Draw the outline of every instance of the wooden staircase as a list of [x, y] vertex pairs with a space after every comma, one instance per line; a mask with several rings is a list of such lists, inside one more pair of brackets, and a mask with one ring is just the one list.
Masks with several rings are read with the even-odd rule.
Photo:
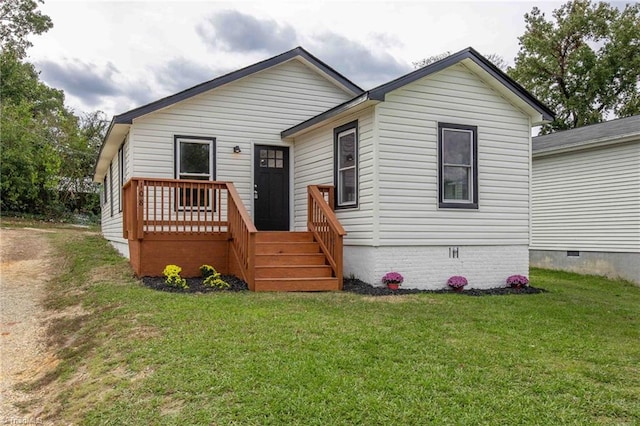
[[332, 276], [332, 268], [328, 263], [319, 243], [315, 241], [312, 232], [259, 231], [255, 235], [255, 278], [254, 291], [335, 291], [340, 290], [340, 284], [338, 278]]

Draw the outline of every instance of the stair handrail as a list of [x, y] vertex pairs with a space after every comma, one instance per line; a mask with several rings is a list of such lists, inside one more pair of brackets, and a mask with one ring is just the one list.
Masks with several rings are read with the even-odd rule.
[[[347, 234], [337, 218], [333, 210], [317, 185], [308, 185], [308, 209], [307, 226], [309, 231], [313, 233], [315, 239], [319, 244], [329, 263], [332, 268], [334, 275], [338, 280], [340, 291], [343, 287], [343, 237]], [[323, 190], [328, 186], [323, 185]]]
[[232, 182], [227, 182], [228, 202], [228, 217], [231, 251], [231, 255], [235, 256], [240, 269], [243, 280], [247, 283], [250, 290], [254, 290], [255, 276], [255, 239], [257, 230], [235, 187]]

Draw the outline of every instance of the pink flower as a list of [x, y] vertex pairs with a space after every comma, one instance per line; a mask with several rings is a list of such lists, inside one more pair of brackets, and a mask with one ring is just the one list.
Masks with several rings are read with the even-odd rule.
[[529, 282], [528, 278], [522, 275], [513, 275], [508, 277], [506, 281], [507, 285], [512, 286], [510, 287], [519, 286], [525, 286], [529, 284]]
[[400, 273], [396, 272], [389, 272], [382, 277], [382, 281], [384, 284], [395, 283], [400, 284], [402, 283], [404, 279], [402, 275]]
[[456, 288], [460, 288], [465, 286], [469, 283], [468, 282], [466, 278], [462, 276], [453, 276], [448, 279], [447, 284], [451, 287]]

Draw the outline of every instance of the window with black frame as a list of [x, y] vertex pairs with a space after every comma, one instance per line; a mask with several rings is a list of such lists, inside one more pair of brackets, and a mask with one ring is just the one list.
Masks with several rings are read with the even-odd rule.
[[[176, 137], [176, 175], [179, 180], [197, 180], [210, 181], [214, 180], [214, 138], [190, 137]], [[192, 188], [183, 189], [181, 188], [176, 195], [178, 208], [183, 209], [199, 208], [200, 209], [212, 209], [212, 201], [214, 198], [213, 190], [201, 188]]]
[[336, 208], [355, 208], [358, 204], [358, 142], [357, 121], [355, 121], [334, 129], [335, 148], [335, 162]]
[[478, 180], [477, 157], [477, 127], [456, 124], [438, 123], [438, 153], [439, 185], [439, 207], [447, 208], [478, 209]]

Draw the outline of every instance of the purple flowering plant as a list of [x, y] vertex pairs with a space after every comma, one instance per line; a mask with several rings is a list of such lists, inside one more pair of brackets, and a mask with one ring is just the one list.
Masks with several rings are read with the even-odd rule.
[[511, 287], [522, 286], [526, 286], [530, 283], [527, 277], [522, 275], [512, 275], [507, 278], [506, 283]]
[[385, 284], [393, 283], [400, 284], [402, 283], [404, 279], [402, 275], [400, 273], [396, 272], [387, 272], [382, 278], [382, 282]]
[[462, 276], [451, 276], [447, 281], [447, 283], [450, 287], [455, 288], [460, 288], [465, 286], [469, 283], [468, 282], [466, 278]]

